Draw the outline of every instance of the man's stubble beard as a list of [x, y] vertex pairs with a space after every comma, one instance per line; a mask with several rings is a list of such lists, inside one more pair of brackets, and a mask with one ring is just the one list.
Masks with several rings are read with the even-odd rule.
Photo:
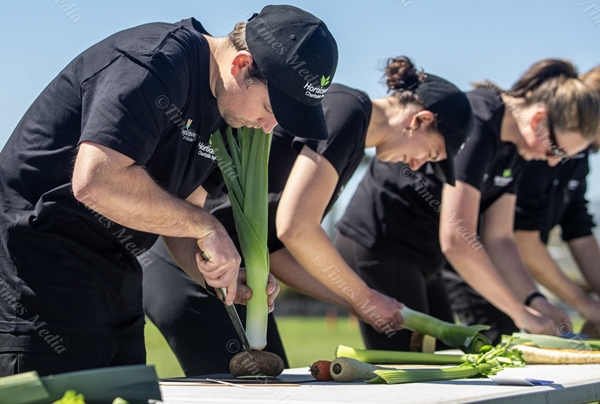
[[226, 106], [227, 102], [227, 98], [231, 96], [227, 94], [227, 93], [221, 80], [216, 82], [215, 91], [215, 96], [217, 100], [217, 105], [219, 113], [228, 125], [234, 128], [239, 128], [244, 126], [240, 119]]

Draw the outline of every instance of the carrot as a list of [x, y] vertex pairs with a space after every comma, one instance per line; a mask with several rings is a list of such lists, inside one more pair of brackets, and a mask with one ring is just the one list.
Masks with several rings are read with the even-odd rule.
[[329, 381], [333, 380], [330, 374], [330, 367], [331, 361], [320, 360], [315, 362], [310, 366], [310, 370], [311, 374], [316, 380], [321, 381]]

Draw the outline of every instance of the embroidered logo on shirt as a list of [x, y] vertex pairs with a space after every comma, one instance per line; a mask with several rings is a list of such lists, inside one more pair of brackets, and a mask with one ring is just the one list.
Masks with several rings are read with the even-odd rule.
[[578, 180], [570, 180], [568, 183], [568, 188], [571, 192], [572, 191], [576, 189], [577, 189], [580, 183]]
[[512, 174], [512, 170], [509, 168], [503, 171], [502, 176], [495, 176], [494, 179], [494, 185], [500, 187], [505, 187], [509, 185], [513, 180]]
[[212, 147], [210, 145], [199, 142], [198, 147], [198, 155], [202, 157], [203, 157], [216, 161]]
[[190, 129], [191, 123], [192, 125], [192, 120], [188, 119], [184, 129], [183, 128], [181, 133], [183, 140], [190, 142], [194, 142], [197, 138], [197, 136], [196, 132], [192, 129]]

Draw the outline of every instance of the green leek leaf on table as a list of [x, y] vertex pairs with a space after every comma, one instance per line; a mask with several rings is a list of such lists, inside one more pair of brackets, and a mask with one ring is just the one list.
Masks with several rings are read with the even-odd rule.
[[531, 345], [541, 348], [565, 349], [584, 350], [591, 351], [596, 350], [600, 350], [600, 340], [586, 340], [579, 338], [568, 338], [570, 339], [555, 336], [531, 334], [525, 333], [513, 333], [512, 336], [503, 336], [503, 341], [512, 338], [513, 342], [511, 343], [514, 345], [518, 344]]
[[467, 353], [478, 353], [483, 346], [490, 345], [491, 341], [479, 332], [491, 328], [486, 325], [480, 325], [464, 326], [443, 321], [431, 316], [411, 309], [405, 306], [400, 311], [404, 320], [401, 327], [424, 334], [432, 336], [441, 341], [446, 345], [458, 348]]
[[0, 404], [48, 404], [56, 401], [60, 403], [79, 404], [84, 398], [90, 402], [112, 402], [117, 397], [125, 397], [131, 401], [162, 400], [161, 394], [154, 366], [140, 365], [129, 365], [79, 371], [41, 377], [35, 372], [29, 372], [0, 378]]
[[22, 404], [36, 401], [49, 399], [50, 395], [36, 371], [33, 371], [0, 378], [0, 404]]
[[246, 269], [247, 285], [252, 291], [252, 296], [247, 302], [246, 333], [252, 350], [262, 350], [266, 345], [268, 306], [266, 290], [269, 272], [269, 254], [267, 245], [268, 229], [268, 161], [272, 135], [264, 133], [261, 129], [243, 128], [238, 130], [238, 143], [234, 138], [231, 128], [227, 128], [226, 135], [231, 155], [227, 151], [221, 132], [218, 131], [211, 136], [211, 145], [229, 193], [235, 224]]
[[460, 364], [466, 362], [470, 354], [440, 354], [416, 352], [377, 350], [357, 349], [342, 345], [339, 345], [336, 350], [336, 358], [345, 357], [359, 360], [363, 362], [374, 364], [426, 364], [433, 365]]

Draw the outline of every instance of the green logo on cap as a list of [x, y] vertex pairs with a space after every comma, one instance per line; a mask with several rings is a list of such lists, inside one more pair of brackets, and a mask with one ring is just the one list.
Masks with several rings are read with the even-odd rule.
[[327, 86], [330, 82], [331, 76], [325, 77], [326, 76], [322, 76], [321, 79], [321, 87], [323, 87]]
[[503, 172], [503, 177], [506, 178], [510, 177], [512, 173], [512, 171], [509, 167], [509, 169], [505, 169]]

